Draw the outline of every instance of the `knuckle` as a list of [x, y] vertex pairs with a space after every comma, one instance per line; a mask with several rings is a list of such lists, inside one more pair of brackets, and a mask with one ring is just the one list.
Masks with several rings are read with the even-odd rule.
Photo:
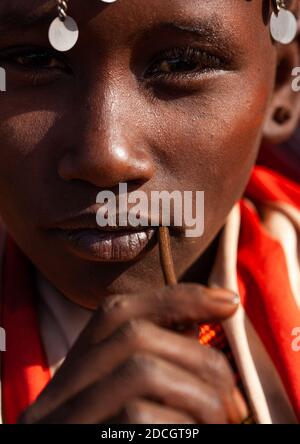
[[129, 343], [133, 349], [137, 349], [142, 348], [145, 344], [147, 337], [146, 331], [147, 329], [147, 322], [142, 319], [131, 319], [121, 326], [116, 333], [116, 336], [123, 342]]
[[231, 389], [234, 385], [234, 377], [229, 363], [227, 359], [223, 353], [219, 351], [214, 349], [210, 349], [211, 355], [211, 360], [212, 370], [214, 374], [214, 380], [217, 386], [224, 390]]
[[157, 367], [157, 362], [154, 356], [141, 352], [136, 352], [129, 358], [125, 366], [127, 372], [134, 377], [138, 377], [139, 379], [143, 379], [151, 377]]
[[90, 344], [91, 346], [99, 344], [99, 335], [101, 338], [101, 326], [106, 325], [111, 326], [119, 324], [126, 315], [128, 308], [131, 303], [127, 295], [113, 295], [106, 298], [97, 310], [95, 314], [90, 321], [79, 338], [82, 344]]
[[134, 399], [129, 401], [124, 405], [124, 406], [121, 413], [121, 421], [124, 423], [131, 424], [135, 424], [142, 423], [144, 415], [143, 410], [141, 404], [138, 399]]
[[103, 303], [100, 308], [99, 311], [100, 316], [106, 315], [106, 316], [110, 315], [111, 316], [127, 308], [130, 302], [129, 301], [127, 296], [125, 295], [114, 295], [109, 297], [103, 302]]

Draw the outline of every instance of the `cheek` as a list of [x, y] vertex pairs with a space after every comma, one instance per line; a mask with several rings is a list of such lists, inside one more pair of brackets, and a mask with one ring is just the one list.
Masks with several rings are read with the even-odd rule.
[[0, 154], [3, 155], [8, 159], [12, 158], [18, 161], [28, 156], [36, 150], [38, 145], [42, 143], [47, 136], [55, 121], [57, 115], [53, 112], [47, 111], [33, 111], [6, 118], [2, 120], [0, 126], [0, 135], [2, 140], [7, 148]]
[[245, 86], [238, 76], [235, 83], [223, 81], [218, 84], [218, 95], [213, 91], [209, 94], [187, 99], [177, 104], [175, 113], [169, 107], [163, 130], [163, 139], [169, 141], [164, 150], [165, 160], [162, 166], [164, 170], [168, 169], [173, 177], [174, 187], [180, 182], [180, 187], [186, 190], [197, 190], [205, 192], [205, 202], [206, 220], [212, 227], [220, 223], [228, 213], [236, 200], [240, 198], [246, 185], [260, 145], [264, 120], [271, 93], [269, 86], [265, 81], [258, 82], [255, 89]]
[[[37, 111], [35, 112], [28, 112], [11, 117], [7, 117], [1, 121], [0, 128], [0, 138], [2, 142], [0, 156], [0, 186], [2, 191], [1, 196], [1, 213], [6, 214], [22, 210], [24, 215], [26, 211], [32, 211], [34, 204], [34, 199], [38, 199], [39, 189], [42, 194], [42, 165], [46, 165], [43, 159], [47, 154], [46, 146], [49, 145], [49, 133], [55, 124], [56, 114], [49, 111]], [[33, 194], [32, 190], [37, 190]]]

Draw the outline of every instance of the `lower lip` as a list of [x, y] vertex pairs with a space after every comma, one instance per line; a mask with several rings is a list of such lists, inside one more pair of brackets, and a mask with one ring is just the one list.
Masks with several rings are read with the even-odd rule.
[[68, 249], [83, 259], [106, 262], [125, 262], [133, 260], [139, 256], [147, 247], [154, 235], [155, 229], [150, 229], [138, 231], [125, 231], [121, 230], [111, 231], [104, 231], [93, 229], [83, 229], [81, 230], [55, 230], [59, 236], [67, 245]]

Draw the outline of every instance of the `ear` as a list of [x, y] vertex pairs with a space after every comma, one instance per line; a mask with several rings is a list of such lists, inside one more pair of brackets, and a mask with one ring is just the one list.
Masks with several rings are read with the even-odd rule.
[[[282, 45], [278, 44], [278, 58], [275, 88], [273, 96], [265, 123], [263, 135], [265, 143], [275, 144], [279, 144], [287, 140], [293, 133], [299, 124], [300, 114], [300, 92], [295, 91], [292, 86], [294, 78], [292, 74], [295, 67], [300, 67], [300, 18], [298, 18], [298, 37], [291, 45]], [[298, 72], [298, 79], [300, 74], [300, 69]]]

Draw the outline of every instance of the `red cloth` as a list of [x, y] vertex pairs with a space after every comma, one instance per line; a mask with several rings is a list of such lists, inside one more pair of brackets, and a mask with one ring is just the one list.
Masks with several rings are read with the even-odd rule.
[[2, 324], [6, 332], [6, 351], [2, 353], [2, 367], [1, 372], [2, 384], [3, 418], [5, 423], [10, 424], [16, 423], [18, 417], [37, 397], [50, 379], [50, 373], [39, 333], [39, 328], [35, 306], [36, 296], [32, 266], [10, 237], [8, 236], [4, 259], [2, 295]]
[[[279, 374], [297, 416], [300, 422], [300, 353], [293, 351], [291, 345], [292, 339], [291, 332], [296, 327], [300, 327], [300, 313], [290, 284], [285, 256], [281, 244], [270, 236], [260, 224], [259, 216], [242, 200], [241, 205], [241, 227], [238, 251], [238, 277], [241, 300], [246, 312], [269, 354]], [[290, 205], [300, 211], [300, 186], [278, 174], [261, 167], [256, 167], [246, 192], [246, 196], [253, 202], [276, 202]]]

